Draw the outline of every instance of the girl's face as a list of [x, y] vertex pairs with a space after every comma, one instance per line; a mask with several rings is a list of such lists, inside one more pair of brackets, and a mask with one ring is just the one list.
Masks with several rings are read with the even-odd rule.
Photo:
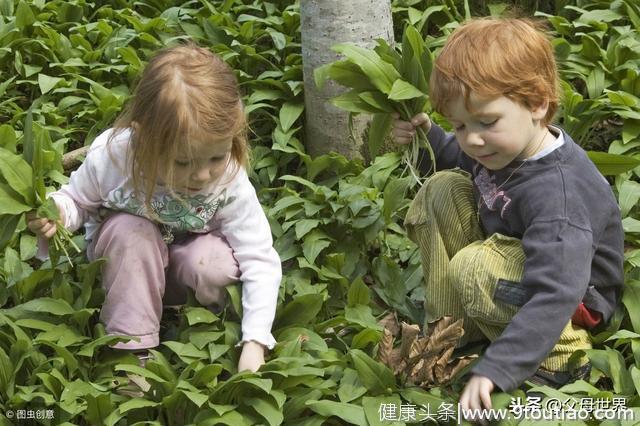
[[489, 98], [480, 97], [473, 92], [470, 95], [470, 105], [471, 111], [467, 110], [462, 95], [455, 99], [449, 105], [447, 118], [454, 128], [456, 137], [463, 151], [488, 169], [493, 170], [502, 169], [515, 160], [523, 160], [532, 156], [553, 141], [553, 137], [549, 138], [547, 128], [541, 124], [547, 112], [547, 104], [531, 110], [516, 102], [504, 96]]
[[232, 137], [217, 139], [199, 139], [194, 142], [190, 153], [179, 153], [174, 162], [174, 172], [173, 187], [176, 191], [183, 192], [198, 192], [208, 187], [219, 179], [223, 174], [229, 160], [231, 154], [232, 142]]

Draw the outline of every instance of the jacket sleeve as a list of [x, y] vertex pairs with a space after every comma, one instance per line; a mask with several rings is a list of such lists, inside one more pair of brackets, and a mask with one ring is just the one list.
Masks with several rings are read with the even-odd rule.
[[245, 171], [240, 170], [229, 187], [226, 204], [216, 216], [221, 232], [229, 242], [239, 266], [242, 285], [242, 304], [243, 308], [242, 329], [242, 342], [254, 340], [272, 349], [276, 342], [271, 333], [271, 328], [274, 320], [278, 296], [282, 275], [280, 258], [274, 248], [269, 224]]

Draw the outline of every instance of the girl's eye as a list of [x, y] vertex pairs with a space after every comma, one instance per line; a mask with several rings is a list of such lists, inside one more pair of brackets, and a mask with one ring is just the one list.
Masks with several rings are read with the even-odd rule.
[[454, 126], [455, 131], [460, 131], [464, 130], [465, 126], [463, 125], [456, 125], [458, 126]]
[[175, 161], [175, 164], [180, 167], [185, 167], [189, 165], [190, 163], [186, 161]]
[[210, 160], [212, 162], [216, 162], [220, 161], [225, 157], [211, 157]]
[[495, 120], [488, 122], [481, 122], [482, 125], [486, 127], [489, 127], [495, 124], [498, 120], [499, 119], [495, 119]]

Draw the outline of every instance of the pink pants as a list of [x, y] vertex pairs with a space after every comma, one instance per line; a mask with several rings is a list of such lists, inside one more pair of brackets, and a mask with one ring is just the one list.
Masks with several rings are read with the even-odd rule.
[[157, 346], [159, 342], [159, 326], [162, 313], [163, 299], [170, 304], [183, 303], [186, 299], [185, 285], [195, 292], [196, 299], [203, 305], [222, 305], [225, 294], [224, 286], [238, 280], [240, 272], [231, 248], [223, 237], [214, 233], [192, 235], [167, 247], [157, 226], [145, 218], [125, 213], [118, 213], [105, 220], [88, 248], [88, 256], [91, 260], [106, 256], [107, 261], [103, 268], [103, 284], [106, 294], [100, 317], [108, 333], [135, 337], [140, 340], [113, 345], [118, 349], [143, 349]]

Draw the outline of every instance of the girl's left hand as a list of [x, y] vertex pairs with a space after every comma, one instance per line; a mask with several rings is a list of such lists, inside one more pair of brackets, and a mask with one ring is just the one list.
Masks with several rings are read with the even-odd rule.
[[257, 371], [261, 365], [265, 364], [264, 358], [265, 346], [257, 342], [253, 341], [249, 341], [244, 343], [241, 355], [239, 360], [238, 367], [238, 371], [249, 370], [253, 372]]

